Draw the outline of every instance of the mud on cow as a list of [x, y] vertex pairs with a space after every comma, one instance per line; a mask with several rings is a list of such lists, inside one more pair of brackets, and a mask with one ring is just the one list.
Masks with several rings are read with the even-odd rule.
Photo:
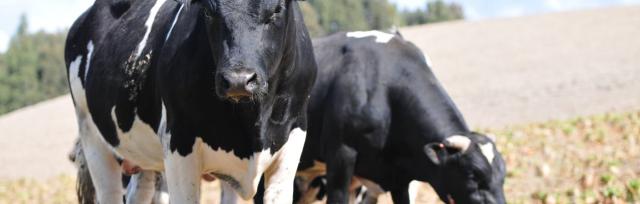
[[[99, 203], [123, 203], [120, 159], [135, 169], [143, 169], [142, 174], [153, 178], [155, 173], [165, 171], [171, 203], [199, 203], [201, 175], [212, 175], [224, 181], [245, 199], [252, 197], [263, 174], [266, 188], [265, 203], [286, 202], [292, 199], [292, 184], [306, 134], [306, 103], [315, 78], [316, 66], [310, 41], [297, 2], [293, 0], [232, 1], [226, 0], [191, 0], [187, 1], [159, 0], [144, 1], [110, 0], [97, 0], [73, 25], [68, 36], [65, 53], [69, 82], [78, 120], [81, 144]], [[155, 191], [144, 187], [154, 186], [155, 179], [137, 179], [145, 183], [137, 183], [128, 202], [147, 202]]]
[[[420, 50], [397, 34], [390, 34], [377, 31], [340, 33], [314, 41], [314, 49], [319, 67], [317, 80], [313, 89], [308, 111], [309, 119], [309, 130], [298, 174], [302, 191], [315, 192], [308, 185], [316, 176], [326, 174], [328, 203], [349, 203], [349, 190], [361, 184], [367, 187], [367, 192], [374, 202], [378, 194], [391, 191], [393, 203], [409, 203], [409, 183], [414, 180], [429, 182], [442, 200], [447, 203], [505, 203], [502, 187], [505, 174], [504, 162], [491, 139], [484, 135], [470, 131], [457, 108], [431, 71], [427, 59]], [[302, 201], [315, 196], [302, 195]]]

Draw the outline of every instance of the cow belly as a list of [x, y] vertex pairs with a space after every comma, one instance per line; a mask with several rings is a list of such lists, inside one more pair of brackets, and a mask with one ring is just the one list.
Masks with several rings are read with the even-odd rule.
[[[161, 171], [163, 170], [163, 151], [160, 139], [152, 128], [144, 122], [136, 115], [130, 131], [124, 132], [118, 126], [117, 131], [118, 138], [120, 142], [118, 146], [113, 149], [123, 158], [129, 160], [143, 169]], [[115, 106], [112, 110], [112, 119], [116, 122], [115, 110]]]

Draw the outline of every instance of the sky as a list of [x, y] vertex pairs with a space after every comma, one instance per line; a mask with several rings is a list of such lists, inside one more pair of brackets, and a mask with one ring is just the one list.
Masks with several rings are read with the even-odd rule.
[[[94, 0], [0, 0], [0, 52], [4, 52], [7, 48], [10, 38], [15, 32], [21, 15], [26, 14], [28, 18], [29, 26], [31, 32], [42, 30], [52, 32], [66, 29], [72, 24], [74, 20], [94, 2]], [[464, 9], [467, 20], [479, 20], [492, 18], [511, 17], [526, 15], [531, 15], [548, 12], [593, 8], [618, 5], [640, 4], [640, 0], [443, 0], [446, 2], [455, 2], [461, 4]], [[399, 8], [406, 10], [413, 10], [421, 7], [425, 7], [427, 0], [389, 0], [398, 5]]]

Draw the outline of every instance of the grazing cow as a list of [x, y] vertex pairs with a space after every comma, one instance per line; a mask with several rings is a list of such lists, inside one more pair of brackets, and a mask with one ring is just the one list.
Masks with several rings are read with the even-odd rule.
[[133, 174], [142, 169], [143, 173], [134, 175], [134, 181], [141, 181], [131, 190], [128, 202], [145, 202], [153, 198], [153, 191], [149, 189], [155, 181], [155, 172], [165, 171], [171, 203], [199, 203], [200, 179], [202, 175], [212, 175], [224, 181], [245, 199], [252, 197], [263, 174], [266, 182], [265, 202], [270, 203], [291, 201], [295, 172], [306, 136], [306, 106], [312, 85], [315, 80], [316, 66], [310, 40], [296, 0], [232, 0], [192, 0], [183, 2], [166, 0], [134, 1], [130, 0], [98, 0], [73, 24], [68, 36], [65, 53], [70, 87], [78, 120], [81, 144], [99, 203], [122, 203], [122, 170], [114, 153]]
[[[400, 36], [377, 31], [340, 33], [314, 41], [314, 50], [319, 67], [317, 78], [308, 107], [309, 130], [298, 174], [299, 178], [309, 183], [313, 178], [326, 172], [328, 203], [349, 203], [349, 190], [360, 184], [366, 185], [368, 197], [374, 197], [389, 190], [395, 203], [409, 203], [409, 183], [413, 180], [428, 182], [432, 185], [441, 199], [447, 203], [505, 203], [502, 187], [505, 174], [504, 162], [495, 145], [487, 136], [470, 131], [457, 108], [431, 71], [427, 61], [420, 50]], [[307, 190], [309, 184], [304, 184], [300, 189]]]

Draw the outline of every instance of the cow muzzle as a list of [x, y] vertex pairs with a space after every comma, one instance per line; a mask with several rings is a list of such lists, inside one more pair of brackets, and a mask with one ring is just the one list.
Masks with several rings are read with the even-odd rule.
[[257, 73], [252, 71], [244, 70], [236, 70], [223, 73], [218, 80], [220, 80], [220, 93], [222, 93], [223, 97], [231, 101], [236, 103], [248, 100], [252, 100], [255, 95], [259, 87], [259, 77]]

